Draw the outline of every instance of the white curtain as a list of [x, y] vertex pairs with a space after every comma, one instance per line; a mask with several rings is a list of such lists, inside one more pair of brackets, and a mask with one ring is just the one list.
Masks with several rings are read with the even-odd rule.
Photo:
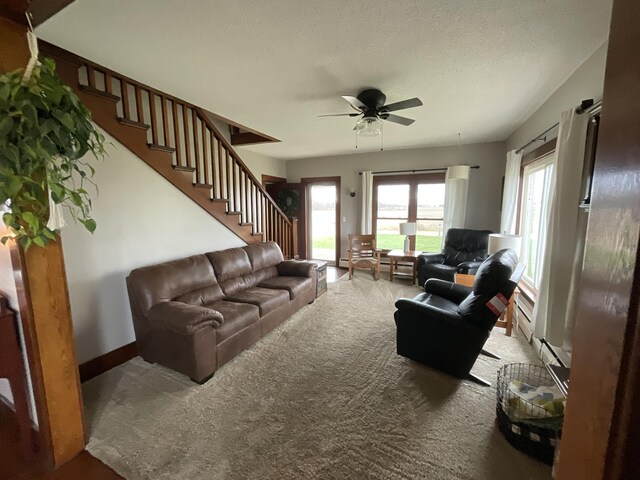
[[501, 233], [512, 235], [516, 233], [516, 222], [518, 199], [522, 153], [516, 153], [516, 150], [511, 150], [507, 155], [502, 203], [502, 207], [500, 229]]
[[361, 176], [362, 178], [362, 186], [361, 191], [362, 191], [361, 214], [361, 225], [360, 234], [372, 234], [372, 217], [373, 209], [372, 205], [373, 197], [373, 173], [370, 171], [363, 171]]
[[468, 187], [470, 170], [470, 166], [453, 166], [447, 168], [445, 180], [445, 198], [444, 209], [443, 232], [443, 241], [447, 231], [451, 228], [460, 228], [464, 227], [466, 215], [467, 205]]
[[579, 115], [572, 109], [562, 113], [561, 117], [550, 189], [548, 221], [545, 236], [545, 251], [541, 274], [541, 283], [534, 311], [534, 333], [536, 337], [545, 339], [554, 346], [563, 347], [570, 346], [571, 334], [575, 320], [575, 304], [580, 280], [579, 275], [582, 267], [584, 234], [586, 230], [586, 216], [579, 208], [583, 170], [588, 115]]

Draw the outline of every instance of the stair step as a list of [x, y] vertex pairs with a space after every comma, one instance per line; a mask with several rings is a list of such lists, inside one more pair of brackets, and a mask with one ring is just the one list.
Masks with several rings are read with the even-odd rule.
[[214, 198], [210, 200], [214, 203], [220, 203], [227, 204], [228, 202], [228, 200], [224, 199], [220, 199]]
[[139, 122], [122, 117], [118, 117], [118, 120], [121, 124], [141, 129], [146, 130], [150, 129], [150, 125]]
[[93, 87], [82, 85], [79, 88], [83, 91], [90, 94], [104, 98], [115, 103], [120, 102], [120, 97], [117, 96], [104, 91], [99, 90]]
[[195, 188], [210, 189], [214, 186], [209, 184], [203, 183], [194, 183], [193, 185]]
[[262, 236], [262, 233], [253, 233], [250, 235], [255, 236]]
[[154, 150], [163, 151], [170, 153], [171, 153], [175, 152], [175, 148], [162, 145], [153, 143], [149, 143], [151, 144], [148, 144], [149, 148]]
[[240, 226], [251, 226], [254, 224], [251, 222], [242, 222], [241, 221]]
[[240, 215], [243, 213], [239, 211], [230, 211], [232, 212], [227, 212], [228, 215]]
[[177, 165], [173, 165], [172, 168], [177, 171], [181, 171], [188, 172], [192, 173], [196, 171], [196, 169], [192, 167], [183, 166]]

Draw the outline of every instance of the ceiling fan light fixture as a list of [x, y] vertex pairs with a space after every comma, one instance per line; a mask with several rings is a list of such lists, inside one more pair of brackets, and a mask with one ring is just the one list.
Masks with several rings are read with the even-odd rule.
[[357, 121], [355, 128], [357, 134], [363, 136], [372, 137], [380, 135], [382, 131], [383, 125], [382, 119], [370, 117], [365, 117]]

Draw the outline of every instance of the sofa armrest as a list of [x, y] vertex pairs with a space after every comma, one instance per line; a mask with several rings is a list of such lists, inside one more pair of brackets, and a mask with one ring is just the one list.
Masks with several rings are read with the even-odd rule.
[[426, 264], [444, 264], [445, 258], [443, 254], [439, 253], [428, 253], [426, 254], [422, 254], [418, 256], [417, 263], [417, 269]]
[[424, 288], [426, 293], [431, 293], [440, 297], [442, 297], [452, 301], [457, 304], [460, 304], [473, 290], [473, 288], [438, 279], [428, 279], [425, 284]]
[[307, 277], [311, 277], [316, 269], [317, 268], [317, 264], [313, 262], [296, 260], [285, 260], [277, 265], [278, 273], [281, 276]]
[[455, 312], [440, 309], [432, 305], [427, 304], [411, 299], [400, 298], [396, 301], [395, 305], [398, 310], [398, 313], [406, 312], [412, 314], [417, 314], [426, 321], [442, 321], [454, 326], [464, 327], [466, 323], [461, 317], [460, 315]]
[[484, 261], [468, 261], [461, 263], [457, 266], [457, 273], [462, 274], [467, 274], [472, 275], [476, 274], [478, 269]]
[[206, 327], [211, 327], [215, 328], [221, 325], [224, 321], [222, 314], [216, 310], [196, 305], [192, 305], [181, 302], [168, 301], [156, 304], [149, 311], [148, 315], [150, 324], [182, 335], [192, 335], [197, 331]]

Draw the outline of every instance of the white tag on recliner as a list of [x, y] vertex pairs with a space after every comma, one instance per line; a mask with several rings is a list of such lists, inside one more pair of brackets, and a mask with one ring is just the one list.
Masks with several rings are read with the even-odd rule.
[[506, 309], [509, 302], [509, 300], [500, 293], [490, 299], [486, 304], [486, 305], [493, 313], [497, 315], [501, 315]]

